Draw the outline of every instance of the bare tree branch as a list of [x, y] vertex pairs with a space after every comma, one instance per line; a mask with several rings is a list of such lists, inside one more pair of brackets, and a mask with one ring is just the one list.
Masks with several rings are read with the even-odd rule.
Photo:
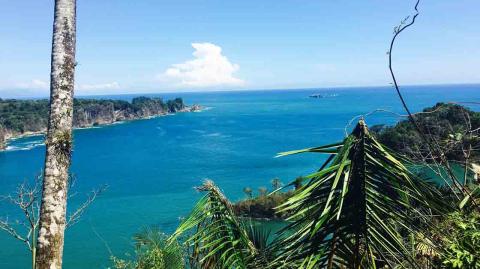
[[[14, 193], [7, 195], [0, 196], [0, 202], [4, 201], [10, 203], [21, 211], [23, 216], [23, 220], [18, 219], [11, 223], [7, 217], [0, 219], [0, 230], [4, 231], [15, 239], [25, 243], [28, 249], [31, 253], [33, 259], [35, 259], [36, 251], [36, 239], [38, 231], [40, 218], [40, 202], [42, 198], [42, 191], [43, 179], [41, 174], [36, 177], [32, 183], [25, 181], [18, 185]], [[69, 217], [67, 226], [70, 226], [76, 223], [84, 212], [101, 193], [106, 190], [107, 186], [105, 185], [91, 192], [88, 196], [86, 201]], [[73, 176], [71, 183], [68, 187], [73, 187], [75, 180]]]
[[[434, 141], [433, 142], [428, 138], [415, 119], [413, 115], [407, 105], [398, 85], [397, 80], [394, 73], [392, 65], [392, 57], [394, 45], [397, 38], [403, 31], [414, 24], [419, 14], [418, 7], [420, 0], [417, 0], [414, 7], [415, 13], [410, 21], [409, 19], [410, 17], [405, 18], [398, 26], [394, 28], [394, 35], [391, 41], [390, 46], [388, 53], [389, 69], [393, 82], [394, 87], [398, 95], [403, 106], [409, 117], [408, 118], [415, 128], [423, 141], [424, 141], [431, 153], [433, 161], [436, 162], [435, 157], [439, 158], [440, 162], [444, 167], [455, 187], [459, 191], [464, 195], [470, 195], [470, 191], [461, 184], [457, 178], [447, 159], [445, 154], [440, 147], [437, 147], [437, 145], [433, 145]], [[460, 199], [454, 188], [452, 191], [458, 199]]]
[[17, 239], [29, 245], [29, 241], [17, 233], [17, 232], [10, 224], [8, 220], [8, 218], [0, 220], [0, 229], [4, 230], [6, 232], [16, 239]]
[[[374, 110], [369, 112], [365, 114], [361, 114], [353, 117], [350, 120], [344, 128], [345, 136], [346, 138], [348, 135], [348, 130], [355, 120], [361, 118], [365, 118], [374, 114], [382, 112], [391, 114], [397, 117], [409, 117], [408, 113], [407, 115], [406, 115], [398, 113], [385, 109], [376, 109]], [[441, 109], [441, 107], [439, 107], [431, 111], [426, 111], [418, 112], [411, 115], [428, 114], [434, 113]]]
[[83, 214], [88, 207], [92, 204], [97, 197], [99, 195], [105, 191], [108, 187], [107, 185], [104, 185], [99, 188], [92, 191], [84, 202], [84, 203], [79, 206], [68, 218], [66, 225], [67, 228], [77, 223], [79, 219]]

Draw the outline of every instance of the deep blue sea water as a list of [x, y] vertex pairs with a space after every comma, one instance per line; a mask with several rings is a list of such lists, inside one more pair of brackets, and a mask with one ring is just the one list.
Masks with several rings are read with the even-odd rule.
[[[244, 196], [242, 189], [247, 186], [256, 189], [261, 186], [270, 187], [270, 179], [277, 177], [286, 182], [315, 170], [324, 161], [324, 156], [312, 154], [278, 158], [272, 158], [279, 152], [335, 142], [343, 138], [349, 121], [356, 116], [368, 113], [376, 109], [384, 109], [404, 114], [399, 101], [392, 87], [374, 88], [338, 88], [327, 90], [297, 90], [160, 94], [164, 98], [181, 97], [189, 104], [197, 103], [210, 108], [200, 113], [185, 113], [145, 120], [134, 121], [97, 128], [76, 130], [74, 134], [74, 149], [72, 171], [77, 179], [75, 189], [78, 194], [70, 201], [69, 208], [75, 207], [82, 199], [82, 194], [102, 184], [108, 184], [109, 188], [88, 210], [79, 222], [66, 231], [64, 262], [65, 268], [106, 268], [109, 264], [109, 247], [114, 255], [122, 256], [132, 250], [131, 236], [143, 226], [156, 225], [166, 232], [173, 232], [181, 216], [186, 216], [200, 195], [193, 188], [207, 178], [214, 180], [231, 200], [238, 200]], [[19, 182], [30, 179], [40, 173], [43, 165], [45, 147], [41, 135], [12, 141], [6, 152], [0, 152], [0, 194], [11, 193]], [[456, 86], [412, 86], [403, 88], [406, 100], [414, 112], [438, 102], [458, 101], [480, 102], [480, 85], [460, 85]], [[0, 231], [0, 268], [28, 268], [30, 260], [25, 246]], [[367, 124], [394, 123], [400, 118], [390, 113], [378, 112], [366, 117]], [[0, 215], [15, 219], [18, 215], [16, 209], [0, 201]], [[321, 99], [308, 98], [311, 93], [335, 94], [339, 95]], [[133, 95], [107, 96], [117, 99], [131, 99]]]

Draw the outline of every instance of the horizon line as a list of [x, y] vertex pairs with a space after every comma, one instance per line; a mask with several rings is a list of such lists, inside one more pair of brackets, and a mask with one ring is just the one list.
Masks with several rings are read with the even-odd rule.
[[[204, 90], [172, 90], [153, 92], [138, 92], [130, 93], [126, 92], [118, 93], [110, 93], [88, 94], [83, 93], [73, 96], [79, 98], [97, 96], [117, 96], [134, 95], [138, 96], [147, 95], [172, 94], [179, 93], [179, 94], [186, 93], [190, 94], [193, 93], [205, 93], [238, 92], [249, 92], [272, 91], [301, 90], [317, 90], [321, 91], [334, 89], [341, 90], [373, 88], [390, 88], [395, 86], [391, 85], [386, 85], [354, 86], [350, 85], [344, 86], [333, 86], [329, 87], [325, 86], [315, 87], [303, 87], [281, 88], [262, 88], [240, 89], [234, 89], [230, 90], [226, 89]], [[480, 86], [480, 82], [475, 82], [473, 83], [443, 83], [421, 84], [410, 84], [400, 85], [400, 88], [405, 87], [420, 87], [437, 86], [441, 87], [452, 86]], [[0, 98], [4, 100], [11, 99], [32, 99], [49, 98], [49, 93], [42, 95], [35, 95], [29, 96]]]

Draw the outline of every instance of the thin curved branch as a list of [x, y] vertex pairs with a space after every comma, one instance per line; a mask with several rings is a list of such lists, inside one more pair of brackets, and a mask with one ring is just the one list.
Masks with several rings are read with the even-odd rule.
[[29, 241], [17, 233], [17, 231], [8, 223], [8, 219], [4, 220], [0, 220], [0, 229], [3, 230], [9, 234], [16, 239], [17, 239], [29, 245]]
[[404, 108], [408, 114], [410, 119], [415, 126], [418, 130], [421, 133], [420, 129], [408, 107], [399, 88], [393, 69], [392, 64], [392, 54], [394, 45], [396, 40], [400, 33], [401, 33], [406, 29], [414, 24], [419, 14], [418, 7], [420, 0], [417, 0], [417, 1], [414, 8], [416, 13], [414, 15], [412, 19], [408, 24], [404, 24], [408, 17], [398, 26], [394, 29], [394, 35], [391, 41], [389, 51], [388, 53], [389, 57], [389, 67], [390, 73], [392, 77], [395, 88]]
[[[446, 170], [455, 186], [459, 191], [466, 195], [470, 195], [468, 190], [461, 185], [455, 174], [452, 170], [448, 162], [449, 161], [445, 159], [445, 155], [440, 148], [435, 147], [427, 137], [420, 127], [407, 105], [398, 85], [398, 83], [393, 70], [392, 63], [392, 57], [394, 45], [397, 38], [404, 30], [408, 28], [414, 24], [419, 14], [418, 7], [420, 0], [417, 0], [414, 7], [415, 13], [409, 23], [405, 22], [410, 18], [408, 17], [404, 19], [399, 26], [395, 27], [394, 31], [394, 35], [391, 41], [390, 46], [388, 53], [389, 65], [389, 69], [393, 82], [396, 91], [403, 106], [409, 117], [408, 117], [411, 122], [419, 134], [421, 138], [426, 144], [428, 148], [432, 153], [431, 156], [438, 156], [441, 162], [445, 166]], [[456, 194], [452, 188], [452, 191]]]
[[87, 208], [93, 203], [96, 198], [108, 188], [108, 185], [104, 185], [99, 188], [92, 191], [85, 201], [69, 216], [67, 221], [66, 223], [66, 227], [69, 227], [78, 222], [78, 221]]
[[[345, 136], [346, 138], [348, 135], [348, 128], [352, 125], [355, 120], [361, 118], [365, 118], [372, 115], [376, 113], [382, 112], [391, 114], [397, 117], [409, 117], [409, 115], [402, 114], [398, 113], [385, 109], [375, 109], [365, 114], [361, 114], [353, 117], [344, 128]], [[424, 111], [411, 114], [411, 115], [430, 114], [435, 113], [442, 108], [440, 106], [435, 109], [431, 111]]]

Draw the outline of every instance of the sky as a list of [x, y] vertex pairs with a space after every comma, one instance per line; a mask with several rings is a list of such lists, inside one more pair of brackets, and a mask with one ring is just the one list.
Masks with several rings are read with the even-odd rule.
[[[335, 0], [94, 0], [77, 0], [77, 45], [76, 94], [81, 95], [191, 91], [270, 89], [356, 86], [388, 86], [390, 81], [387, 65], [387, 52], [394, 28], [403, 18], [413, 13], [414, 1], [408, 0]], [[399, 37], [393, 54], [394, 66], [399, 81], [402, 85], [480, 83], [480, 15], [480, 0], [422, 0], [419, 7], [420, 13], [416, 24]], [[0, 0], [0, 97], [48, 95], [54, 0]]]

